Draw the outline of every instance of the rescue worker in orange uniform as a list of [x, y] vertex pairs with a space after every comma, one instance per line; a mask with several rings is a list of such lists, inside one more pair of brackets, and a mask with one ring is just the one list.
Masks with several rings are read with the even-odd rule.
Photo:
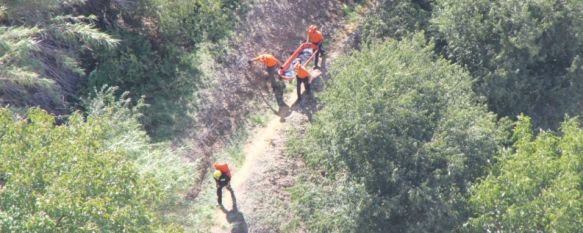
[[254, 61], [258, 61], [262, 63], [266, 66], [270, 81], [276, 100], [280, 108], [283, 106], [287, 106], [283, 99], [283, 95], [285, 87], [285, 83], [281, 80], [277, 74], [277, 69], [279, 64], [281, 64], [279, 60], [272, 55], [268, 54], [262, 54], [253, 59], [247, 61], [250, 63]]
[[216, 184], [217, 192], [217, 200], [219, 205], [222, 205], [222, 188], [224, 187], [231, 192], [232, 196], [233, 195], [233, 191], [230, 184], [231, 177], [231, 173], [228, 167], [228, 164], [224, 163], [215, 163], [214, 166], [216, 170], [214, 171], [213, 176], [215, 180]]
[[301, 104], [301, 84], [303, 83], [307, 94], [311, 93], [310, 92], [310, 74], [308, 70], [303, 66], [302, 67], [301, 63], [297, 63], [294, 67], [296, 76], [297, 84], [297, 92], [298, 100]]
[[323, 48], [324, 37], [322, 33], [322, 32], [319, 31], [317, 26], [315, 25], [310, 25], [307, 32], [307, 37], [306, 41], [318, 46], [318, 51], [315, 56], [315, 64], [314, 68], [319, 68], [318, 62], [320, 56], [324, 56], [325, 52]]

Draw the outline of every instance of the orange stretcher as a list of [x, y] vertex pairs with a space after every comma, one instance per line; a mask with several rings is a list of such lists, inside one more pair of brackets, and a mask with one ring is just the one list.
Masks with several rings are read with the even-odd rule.
[[[292, 54], [280, 68], [279, 67], [278, 74], [282, 79], [287, 81], [292, 80], [296, 77], [294, 68], [295, 64], [300, 63], [305, 67], [306, 67], [308, 63], [312, 60], [318, 51], [318, 46], [311, 43], [302, 43]], [[312, 74], [312, 79], [318, 76], [320, 72], [316, 70], [310, 70], [311, 76]]]

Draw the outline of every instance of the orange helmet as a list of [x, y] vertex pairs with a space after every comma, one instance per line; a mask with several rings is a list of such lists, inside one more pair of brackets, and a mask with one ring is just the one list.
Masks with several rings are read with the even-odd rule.
[[314, 31], [318, 29], [319, 28], [315, 25], [310, 25], [309, 28], [308, 32], [309, 31]]

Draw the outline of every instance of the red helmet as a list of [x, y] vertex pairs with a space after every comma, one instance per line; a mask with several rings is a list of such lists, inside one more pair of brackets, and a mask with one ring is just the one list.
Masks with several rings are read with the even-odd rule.
[[314, 31], [318, 29], [319, 28], [315, 25], [310, 25], [309, 27], [309, 31]]

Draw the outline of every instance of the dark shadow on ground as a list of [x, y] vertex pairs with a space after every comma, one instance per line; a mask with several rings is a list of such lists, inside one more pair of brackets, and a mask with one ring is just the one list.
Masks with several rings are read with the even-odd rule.
[[316, 97], [314, 96], [314, 92], [313, 90], [308, 93], [309, 92], [304, 92], [302, 95], [302, 99], [300, 102], [299, 98], [291, 107], [290, 112], [294, 111], [303, 114], [307, 116], [309, 121], [311, 122], [312, 120], [313, 114], [318, 111], [318, 106]]
[[227, 220], [233, 227], [231, 232], [234, 233], [248, 233], [248, 226], [245, 220], [244, 214], [238, 210], [236, 198], [234, 192], [235, 191], [231, 191], [232, 205], [233, 203], [232, 208], [231, 210], [227, 210], [223, 205], [220, 206], [223, 213], [225, 213]]

